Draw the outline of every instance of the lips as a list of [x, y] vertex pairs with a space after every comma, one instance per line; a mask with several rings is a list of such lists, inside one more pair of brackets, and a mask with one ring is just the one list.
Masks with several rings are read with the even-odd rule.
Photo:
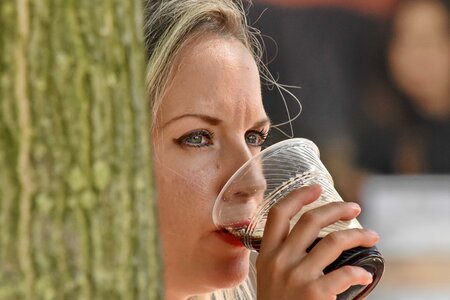
[[228, 244], [233, 246], [240, 247], [245, 247], [241, 240], [230, 233], [224, 229], [223, 230], [219, 230], [215, 232], [221, 240], [222, 240]]

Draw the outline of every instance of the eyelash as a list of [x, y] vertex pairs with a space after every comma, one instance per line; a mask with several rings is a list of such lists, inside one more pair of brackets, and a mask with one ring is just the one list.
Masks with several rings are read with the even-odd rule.
[[[195, 130], [188, 133], [180, 137], [175, 139], [175, 141], [178, 145], [183, 146], [200, 148], [201, 147], [208, 147], [213, 145], [212, 138], [213, 140], [214, 134], [214, 133], [204, 129], [200, 129], [202, 130]], [[202, 138], [207, 138], [209, 143], [205, 144], [195, 144], [188, 142], [188, 139], [196, 136], [200, 136]]]
[[261, 145], [266, 141], [269, 136], [269, 132], [267, 130], [263, 129], [261, 130], [251, 130], [245, 135], [252, 134], [258, 134], [260, 136], [261, 140], [261, 142], [256, 145], [251, 145], [257, 147], [263, 146]]
[[[208, 130], [204, 129], [195, 130], [188, 133], [178, 138], [174, 139], [175, 143], [181, 146], [186, 147], [193, 147], [197, 148], [204, 147], [208, 147], [214, 145], [213, 141], [214, 133]], [[257, 145], [248, 144], [253, 147], [261, 147], [262, 145], [267, 139], [269, 135], [268, 131], [264, 129], [260, 130], [251, 130], [246, 132], [245, 139], [250, 134], [257, 134], [261, 140]], [[206, 144], [196, 144], [188, 141], [188, 139], [200, 136], [202, 139], [205, 138], [208, 140]]]

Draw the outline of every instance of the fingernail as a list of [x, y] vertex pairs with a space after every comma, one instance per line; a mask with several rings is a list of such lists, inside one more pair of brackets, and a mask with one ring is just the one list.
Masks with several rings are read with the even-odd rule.
[[361, 208], [359, 205], [359, 204], [352, 202], [348, 202], [349, 207], [351, 207], [351, 208], [356, 210], [360, 210]]
[[369, 277], [366, 278], [366, 280], [365, 284], [367, 285], [371, 283], [372, 283], [373, 279], [373, 274], [367, 271], [366, 271], [369, 276]]
[[368, 234], [369, 234], [378, 238], [379, 238], [379, 234], [377, 232], [370, 229], [366, 229]]
[[313, 191], [321, 190], [322, 188], [320, 184], [313, 184], [308, 187]]

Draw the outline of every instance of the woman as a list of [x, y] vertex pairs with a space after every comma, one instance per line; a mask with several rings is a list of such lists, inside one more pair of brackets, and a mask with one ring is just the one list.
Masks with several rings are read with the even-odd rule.
[[[211, 213], [214, 200], [229, 177], [247, 160], [259, 152], [271, 125], [262, 105], [258, 65], [259, 59], [253, 52], [255, 39], [245, 21], [242, 5], [230, 0], [167, 0], [147, 2], [145, 31], [148, 59], [148, 80], [153, 116], [152, 129], [154, 164], [158, 194], [158, 206], [163, 256], [166, 299], [187, 299], [195, 296], [249, 299], [255, 298], [248, 279], [249, 267], [249, 251], [232, 236], [217, 230], [212, 222]], [[341, 203], [324, 206], [304, 215], [289, 235], [289, 218], [304, 205], [315, 200], [320, 194], [320, 187], [313, 186], [296, 192], [276, 206], [270, 213], [257, 264], [257, 299], [334, 299], [337, 294], [356, 284], [368, 284], [372, 281], [370, 273], [356, 267], [345, 267], [323, 276], [322, 269], [335, 260], [342, 251], [357, 246], [373, 246], [379, 237], [368, 230], [352, 230], [334, 233], [325, 238], [307, 255], [306, 249], [316, 238], [321, 228], [340, 219], [352, 219], [360, 213], [358, 205]]]
[[402, 173], [423, 173], [446, 174], [450, 173], [450, 138], [450, 83], [450, 14], [448, 1], [438, 0], [410, 0], [401, 1], [392, 22], [391, 34], [387, 51], [387, 62], [390, 78], [399, 95], [400, 101], [403, 106], [405, 121], [401, 129], [397, 129], [396, 143], [390, 161], [395, 172]]
[[399, 3], [386, 34], [386, 44], [382, 67], [371, 82], [367, 95], [361, 102], [360, 121], [356, 138], [357, 159], [358, 167], [369, 172], [389, 174], [446, 174], [450, 173], [450, 119], [450, 12], [447, 0], [404, 0]]

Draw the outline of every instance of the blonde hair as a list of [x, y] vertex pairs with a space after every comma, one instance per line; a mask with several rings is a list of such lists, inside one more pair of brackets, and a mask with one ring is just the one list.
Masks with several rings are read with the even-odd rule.
[[[152, 127], [154, 127], [158, 110], [174, 72], [176, 58], [178, 54], [188, 41], [205, 33], [215, 33], [220, 35], [234, 37], [243, 43], [253, 55], [261, 70], [261, 50], [254, 30], [247, 23], [243, 3], [239, 0], [145, 0], [145, 16], [144, 31], [147, 56], [147, 64], [146, 77], [151, 107], [152, 119]], [[255, 292], [249, 276], [245, 281], [235, 288], [215, 292], [209, 295], [199, 296], [195, 299], [213, 299], [217, 300], [234, 299], [256, 299]], [[251, 274], [255, 270], [251, 267]]]
[[253, 54], [258, 64], [260, 60], [260, 48], [256, 38], [251, 29], [247, 24], [243, 5], [240, 1], [224, 0], [175, 0], [157, 1], [147, 0], [145, 10], [145, 18], [144, 31], [148, 62], [147, 67], [147, 82], [152, 111], [153, 123], [173, 71], [174, 60], [187, 41], [206, 32], [210, 32], [226, 36], [232, 36], [242, 42]]
[[[206, 33], [213, 33], [227, 37], [237, 38], [252, 54], [259, 68], [261, 78], [263, 82], [278, 90], [285, 106], [288, 118], [286, 122], [270, 126], [288, 137], [293, 137], [292, 121], [300, 115], [302, 109], [299, 100], [283, 85], [276, 82], [262, 61], [262, 49], [259, 31], [248, 25], [245, 8], [242, 0], [145, 0], [145, 17], [144, 30], [147, 59], [146, 78], [151, 108], [152, 120], [152, 129], [154, 127], [158, 110], [175, 70], [176, 59], [182, 48], [191, 40]], [[231, 289], [219, 291], [212, 294], [195, 297], [197, 299], [209, 299], [220, 300], [233, 299], [240, 300], [256, 298], [254, 285], [256, 273], [253, 265], [251, 263], [249, 277], [240, 285]], [[291, 117], [283, 92], [287, 93], [295, 100], [299, 107], [298, 113], [293, 117]], [[287, 134], [278, 127], [286, 124], [290, 125], [291, 135]], [[250, 0], [244, 0], [250, 4]]]

